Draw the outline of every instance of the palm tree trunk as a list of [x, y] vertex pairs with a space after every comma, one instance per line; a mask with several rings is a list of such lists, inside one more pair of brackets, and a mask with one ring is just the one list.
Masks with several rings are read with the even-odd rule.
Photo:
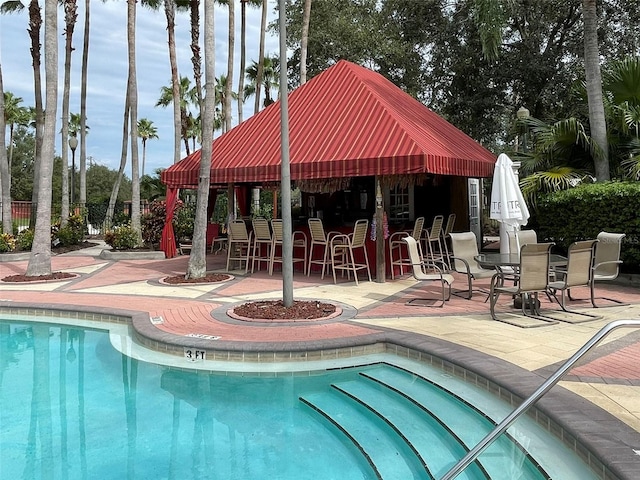
[[583, 0], [582, 5], [583, 10], [584, 32], [585, 65], [586, 83], [589, 111], [589, 115], [591, 136], [597, 146], [597, 150], [594, 160], [595, 173], [597, 181], [606, 181], [610, 179], [608, 147], [606, 120], [604, 109], [597, 31], [597, 21], [596, 0]]
[[227, 78], [225, 87], [224, 104], [224, 125], [225, 131], [230, 131], [232, 124], [232, 111], [231, 107], [232, 95], [232, 90], [234, 63], [235, 24], [235, 15], [234, 0], [228, 0], [228, 51]]
[[210, 173], [212, 150], [214, 117], [215, 111], [215, 72], [214, 68], [215, 60], [214, 31], [214, 0], [204, 0], [204, 26], [205, 86], [205, 96], [202, 114], [202, 147], [195, 219], [193, 241], [186, 274], [186, 278], [203, 278], [206, 274], [206, 248], [207, 210], [210, 188]]
[[138, 147], [137, 140], [138, 136], [137, 129], [137, 109], [138, 101], [136, 63], [135, 52], [136, 54], [136, 0], [128, 0], [128, 11], [127, 32], [129, 67], [129, 73], [127, 94], [130, 107], [129, 112], [130, 140], [132, 175], [131, 227], [136, 233], [138, 237], [138, 244], [142, 244], [141, 225], [140, 198], [140, 189]]
[[45, 53], [46, 99], [46, 107], [44, 117], [43, 139], [40, 157], [41, 161], [37, 187], [39, 200], [37, 209], [34, 238], [31, 252], [26, 272], [27, 276], [38, 276], [51, 274], [51, 195], [53, 164], [55, 149], [56, 121], [57, 117], [58, 63], [57, 0], [45, 0], [45, 33], [44, 37]]
[[241, 0], [241, 50], [240, 57], [239, 80], [237, 96], [238, 104], [238, 124], [242, 123], [243, 119], [244, 89], [244, 80], [246, 65], [246, 4], [248, 0]]
[[[9, 164], [7, 156], [7, 151], [5, 141], [5, 134], [0, 135], [0, 183], [2, 195], [0, 200], [2, 203], [2, 226], [4, 232], [12, 232], [11, 206]], [[2, 76], [1, 63], [0, 66], [0, 131], [4, 133], [6, 128], [5, 119], [4, 93]]]
[[[38, 0], [31, 0], [29, 7], [29, 31], [31, 42], [31, 47], [32, 63], [34, 75], [34, 98], [35, 120], [35, 145], [34, 168], [34, 178], [40, 178], [40, 163], [43, 137], [44, 119], [44, 113], [42, 97], [41, 58], [40, 33], [42, 24], [42, 20], [40, 6]], [[39, 191], [38, 188], [33, 188], [32, 197], [32, 209], [37, 208]], [[34, 223], [36, 216], [32, 213], [30, 223], [30, 227], [34, 228]]]
[[69, 111], [70, 95], [71, 57], [73, 49], [72, 43], [75, 24], [77, 19], [77, 7], [76, 0], [64, 0], [65, 20], [65, 49], [62, 109], [61, 143], [62, 157], [62, 186], [61, 213], [61, 226], [67, 225], [70, 209], [69, 200], [69, 181], [68, 158]]
[[199, 0], [190, 0], [190, 13], [192, 61], [199, 111], [201, 112], [203, 108], [201, 73], [201, 59], [199, 41], [199, 31], [200, 27], [199, 12]]
[[128, 137], [129, 105], [128, 94], [125, 99], [124, 113], [122, 137], [121, 152], [121, 159], [117, 177], [112, 189], [104, 223], [104, 226], [109, 230], [112, 226], [115, 210], [115, 206], [117, 201], [119, 190], [126, 165], [128, 145]]
[[268, 0], [263, 0], [261, 12], [262, 13], [261, 22], [259, 52], [259, 58], [257, 68], [255, 91], [254, 115], [260, 111], [260, 93], [264, 72], [265, 44], [265, 40], [267, 24], [267, 14]]
[[174, 125], [174, 164], [181, 160], [180, 148], [185, 126], [181, 115], [180, 94], [180, 89], [175, 42], [175, 14], [176, 8], [174, 0], [165, 0], [164, 3], [167, 22], [168, 42], [170, 64], [172, 85]]
[[303, 15], [303, 21], [301, 37], [300, 60], [300, 84], [302, 85], [306, 83], [307, 71], [307, 67], [306, 63], [307, 59], [307, 55], [308, 39], [311, 9], [312, 0], [305, 0]]
[[81, 80], [80, 120], [80, 191], [79, 198], [83, 208], [86, 204], [86, 139], [87, 131], [86, 120], [87, 98], [88, 66], [89, 42], [90, 20], [90, 0], [85, 0], [85, 7], [84, 30]]

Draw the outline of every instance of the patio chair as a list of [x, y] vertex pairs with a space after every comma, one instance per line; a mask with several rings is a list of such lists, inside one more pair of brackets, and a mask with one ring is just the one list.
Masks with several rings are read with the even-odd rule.
[[445, 250], [444, 259], [449, 270], [451, 269], [450, 250], [449, 246], [450, 242], [450, 234], [452, 233], [455, 226], [456, 217], [456, 213], [451, 213], [448, 217], [446, 225], [444, 229], [442, 229], [442, 244]]
[[521, 309], [523, 315], [550, 323], [558, 323], [555, 319], [541, 315], [539, 308], [540, 303], [538, 297], [538, 292], [547, 292], [549, 283], [550, 250], [554, 243], [536, 243], [523, 245], [520, 251], [520, 260], [518, 280], [517, 285], [509, 286], [504, 286], [505, 274], [498, 272], [492, 278], [489, 298], [491, 317], [495, 320], [519, 326], [521, 324], [497, 318], [495, 308], [500, 294], [505, 293], [511, 296], [522, 296]]
[[[275, 263], [277, 262], [282, 264], [282, 255], [276, 257], [276, 251], [278, 247], [282, 250], [283, 238], [283, 224], [281, 219], [271, 219], [272, 237], [271, 254], [269, 266], [269, 275], [273, 275], [273, 268]], [[292, 260], [294, 268], [296, 263], [302, 263], [303, 267], [303, 274], [306, 270], [307, 252], [307, 238], [303, 231], [293, 231], [292, 236], [293, 256]], [[301, 256], [295, 256], [296, 250], [302, 249]]]
[[[459, 273], [466, 275], [468, 280], [468, 289], [464, 298], [471, 299], [473, 291], [472, 282], [479, 279], [490, 278], [495, 274], [495, 270], [482, 268], [476, 263], [475, 257], [479, 255], [476, 237], [473, 232], [464, 232], [460, 233], [450, 233], [452, 252], [451, 260], [453, 260], [453, 270]], [[459, 296], [466, 291], [455, 291], [452, 293]]]
[[239, 268], [242, 268], [243, 261], [245, 265], [245, 273], [247, 273], [249, 264], [249, 259], [251, 247], [252, 235], [248, 233], [245, 222], [242, 220], [234, 220], [229, 223], [228, 230], [228, 245], [226, 271], [229, 271], [231, 261], [239, 261]]
[[[342, 234], [338, 234], [332, 237], [330, 241], [331, 263], [333, 274], [334, 283], [337, 283], [336, 274], [337, 270], [347, 271], [349, 279], [352, 272], [357, 286], [358, 284], [358, 270], [365, 270], [369, 281], [371, 281], [371, 277], [366, 245], [366, 240], [369, 224], [367, 219], [356, 220], [353, 232], [348, 235]], [[355, 253], [357, 249], [361, 249], [363, 257], [364, 263], [355, 261]]]
[[[414, 223], [413, 231], [402, 231], [394, 232], [389, 238], [389, 255], [391, 267], [391, 278], [395, 279], [395, 270], [394, 266], [399, 266], [400, 276], [404, 273], [403, 266], [411, 266], [412, 262], [409, 257], [404, 257], [403, 252], [407, 245], [404, 239], [409, 236], [418, 242], [419, 242], [424, 227], [425, 217], [418, 217]], [[421, 250], [420, 243], [417, 243], [417, 248], [420, 259], [423, 257]]]
[[537, 233], [533, 230], [529, 229], [530, 230], [507, 231], [507, 234], [509, 242], [509, 252], [515, 253], [519, 253], [522, 246], [526, 244], [534, 243], [538, 243], [537, 237]]
[[[565, 294], [571, 299], [570, 292], [570, 288], [585, 286], [591, 288], [593, 281], [593, 264], [597, 240], [576, 241], [570, 245], [568, 250], [567, 265], [566, 270], [556, 269], [555, 274], [562, 278], [548, 283], [548, 290], [561, 307], [563, 311], [584, 317], [586, 317], [586, 321], [601, 318], [599, 316], [568, 309], [566, 305]], [[561, 292], [561, 296], [558, 300], [558, 292]], [[570, 323], [577, 323], [575, 320]]]
[[[250, 256], [252, 265], [251, 270], [252, 274], [254, 272], [256, 261], [258, 264], [258, 269], [260, 269], [260, 263], [264, 262], [267, 269], [268, 269], [270, 265], [272, 244], [272, 236], [268, 221], [264, 218], [260, 217], [252, 220], [253, 232], [253, 239], [251, 252]], [[264, 249], [264, 256], [262, 253]]]
[[423, 239], [425, 245], [424, 252], [425, 257], [429, 257], [432, 262], [443, 258], [443, 249], [441, 239], [444, 218], [441, 214], [434, 217], [431, 227], [424, 232], [426, 233]]
[[593, 280], [591, 284], [591, 302], [594, 308], [604, 307], [595, 303], [596, 298], [609, 301], [619, 305], [627, 305], [629, 304], [612, 298], [604, 297], [595, 297], [595, 282], [600, 281], [611, 281], [616, 279], [619, 274], [619, 269], [622, 262], [620, 258], [622, 239], [627, 235], [605, 232], [603, 231], [598, 234], [597, 238], [598, 242], [595, 249], [595, 257], [593, 267]]
[[[329, 242], [332, 237], [338, 234], [338, 232], [330, 232], [326, 233], [321, 219], [317, 218], [309, 218], [308, 223], [311, 240], [309, 244], [307, 267], [307, 276], [309, 276], [311, 271], [312, 265], [322, 265], [321, 275], [321, 279], [323, 279], [325, 274], [325, 269], [331, 265], [330, 252], [330, 247]], [[321, 258], [314, 258], [314, 252], [319, 249], [315, 247], [319, 247], [322, 255]]]
[[417, 240], [411, 236], [407, 236], [402, 239], [407, 245], [407, 249], [409, 257], [413, 270], [413, 274], [415, 279], [422, 282], [430, 281], [431, 282], [439, 282], [441, 289], [441, 299], [415, 298], [408, 301], [405, 305], [418, 305], [418, 302], [436, 302], [437, 304], [425, 306], [444, 306], [445, 301], [449, 300], [451, 296], [451, 286], [454, 280], [452, 275], [443, 273], [443, 270], [434, 264], [429, 264], [424, 262], [419, 254]]

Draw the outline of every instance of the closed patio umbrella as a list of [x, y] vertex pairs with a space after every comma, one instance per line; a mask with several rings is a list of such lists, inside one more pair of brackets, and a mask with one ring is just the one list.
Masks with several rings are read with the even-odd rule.
[[509, 244], [506, 232], [509, 230], [516, 231], [522, 226], [527, 224], [530, 215], [519, 185], [518, 180], [513, 168], [513, 163], [509, 156], [503, 153], [499, 155], [494, 168], [493, 182], [491, 195], [490, 218], [497, 220], [501, 223], [500, 230], [500, 249], [501, 253], [509, 253]]

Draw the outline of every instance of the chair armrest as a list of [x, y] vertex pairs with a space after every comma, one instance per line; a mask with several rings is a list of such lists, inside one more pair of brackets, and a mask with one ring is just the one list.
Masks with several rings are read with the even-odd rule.
[[350, 239], [348, 235], [339, 233], [335, 233], [337, 234], [331, 237], [330, 244], [331, 248], [332, 248], [336, 245], [347, 245], [350, 243]]
[[300, 240], [304, 240], [304, 242], [307, 242], [308, 238], [305, 232], [298, 230], [293, 232], [292, 237], [293, 241], [297, 240], [296, 239], [296, 237], [301, 237]]
[[595, 270], [604, 265], [615, 264], [621, 264], [623, 263], [622, 260], [616, 260], [614, 261], [607, 261], [598, 263], [593, 265], [592, 270], [596, 271]]
[[389, 239], [387, 240], [390, 242], [399, 241], [403, 238], [410, 236], [410, 233], [405, 231], [397, 231], [390, 235]]
[[[465, 259], [460, 257], [452, 256], [451, 259], [454, 260], [452, 263], [454, 267], [454, 271], [456, 271], [460, 273], [465, 273], [470, 276], [470, 267], [469, 262]], [[455, 265], [455, 260], [459, 260], [463, 262], [465, 266], [466, 270], [466, 272], [460, 272], [455, 266]]]

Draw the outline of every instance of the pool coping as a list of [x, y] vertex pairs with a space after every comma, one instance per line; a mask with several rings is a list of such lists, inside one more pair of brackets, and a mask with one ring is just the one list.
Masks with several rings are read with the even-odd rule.
[[[328, 360], [352, 357], [375, 353], [391, 353], [401, 357], [440, 367], [446, 372], [473, 383], [497, 395], [516, 407], [545, 381], [546, 377], [503, 360], [461, 345], [425, 335], [379, 327], [375, 333], [359, 336], [301, 342], [258, 342], [220, 341], [203, 338], [186, 337], [162, 331], [156, 328], [147, 312], [97, 307], [12, 302], [0, 305], [0, 312], [25, 315], [46, 315], [52, 317], [90, 320], [108, 323], [126, 323], [132, 326], [137, 339], [148, 348], [173, 355], [184, 355], [184, 347], [201, 348], [213, 353], [213, 359], [234, 362], [272, 362]], [[640, 434], [610, 413], [558, 384], [536, 404], [529, 413], [537, 422], [564, 442], [603, 479], [635, 480], [640, 469], [640, 455], [633, 450], [640, 450]], [[355, 323], [345, 319], [345, 323]]]

